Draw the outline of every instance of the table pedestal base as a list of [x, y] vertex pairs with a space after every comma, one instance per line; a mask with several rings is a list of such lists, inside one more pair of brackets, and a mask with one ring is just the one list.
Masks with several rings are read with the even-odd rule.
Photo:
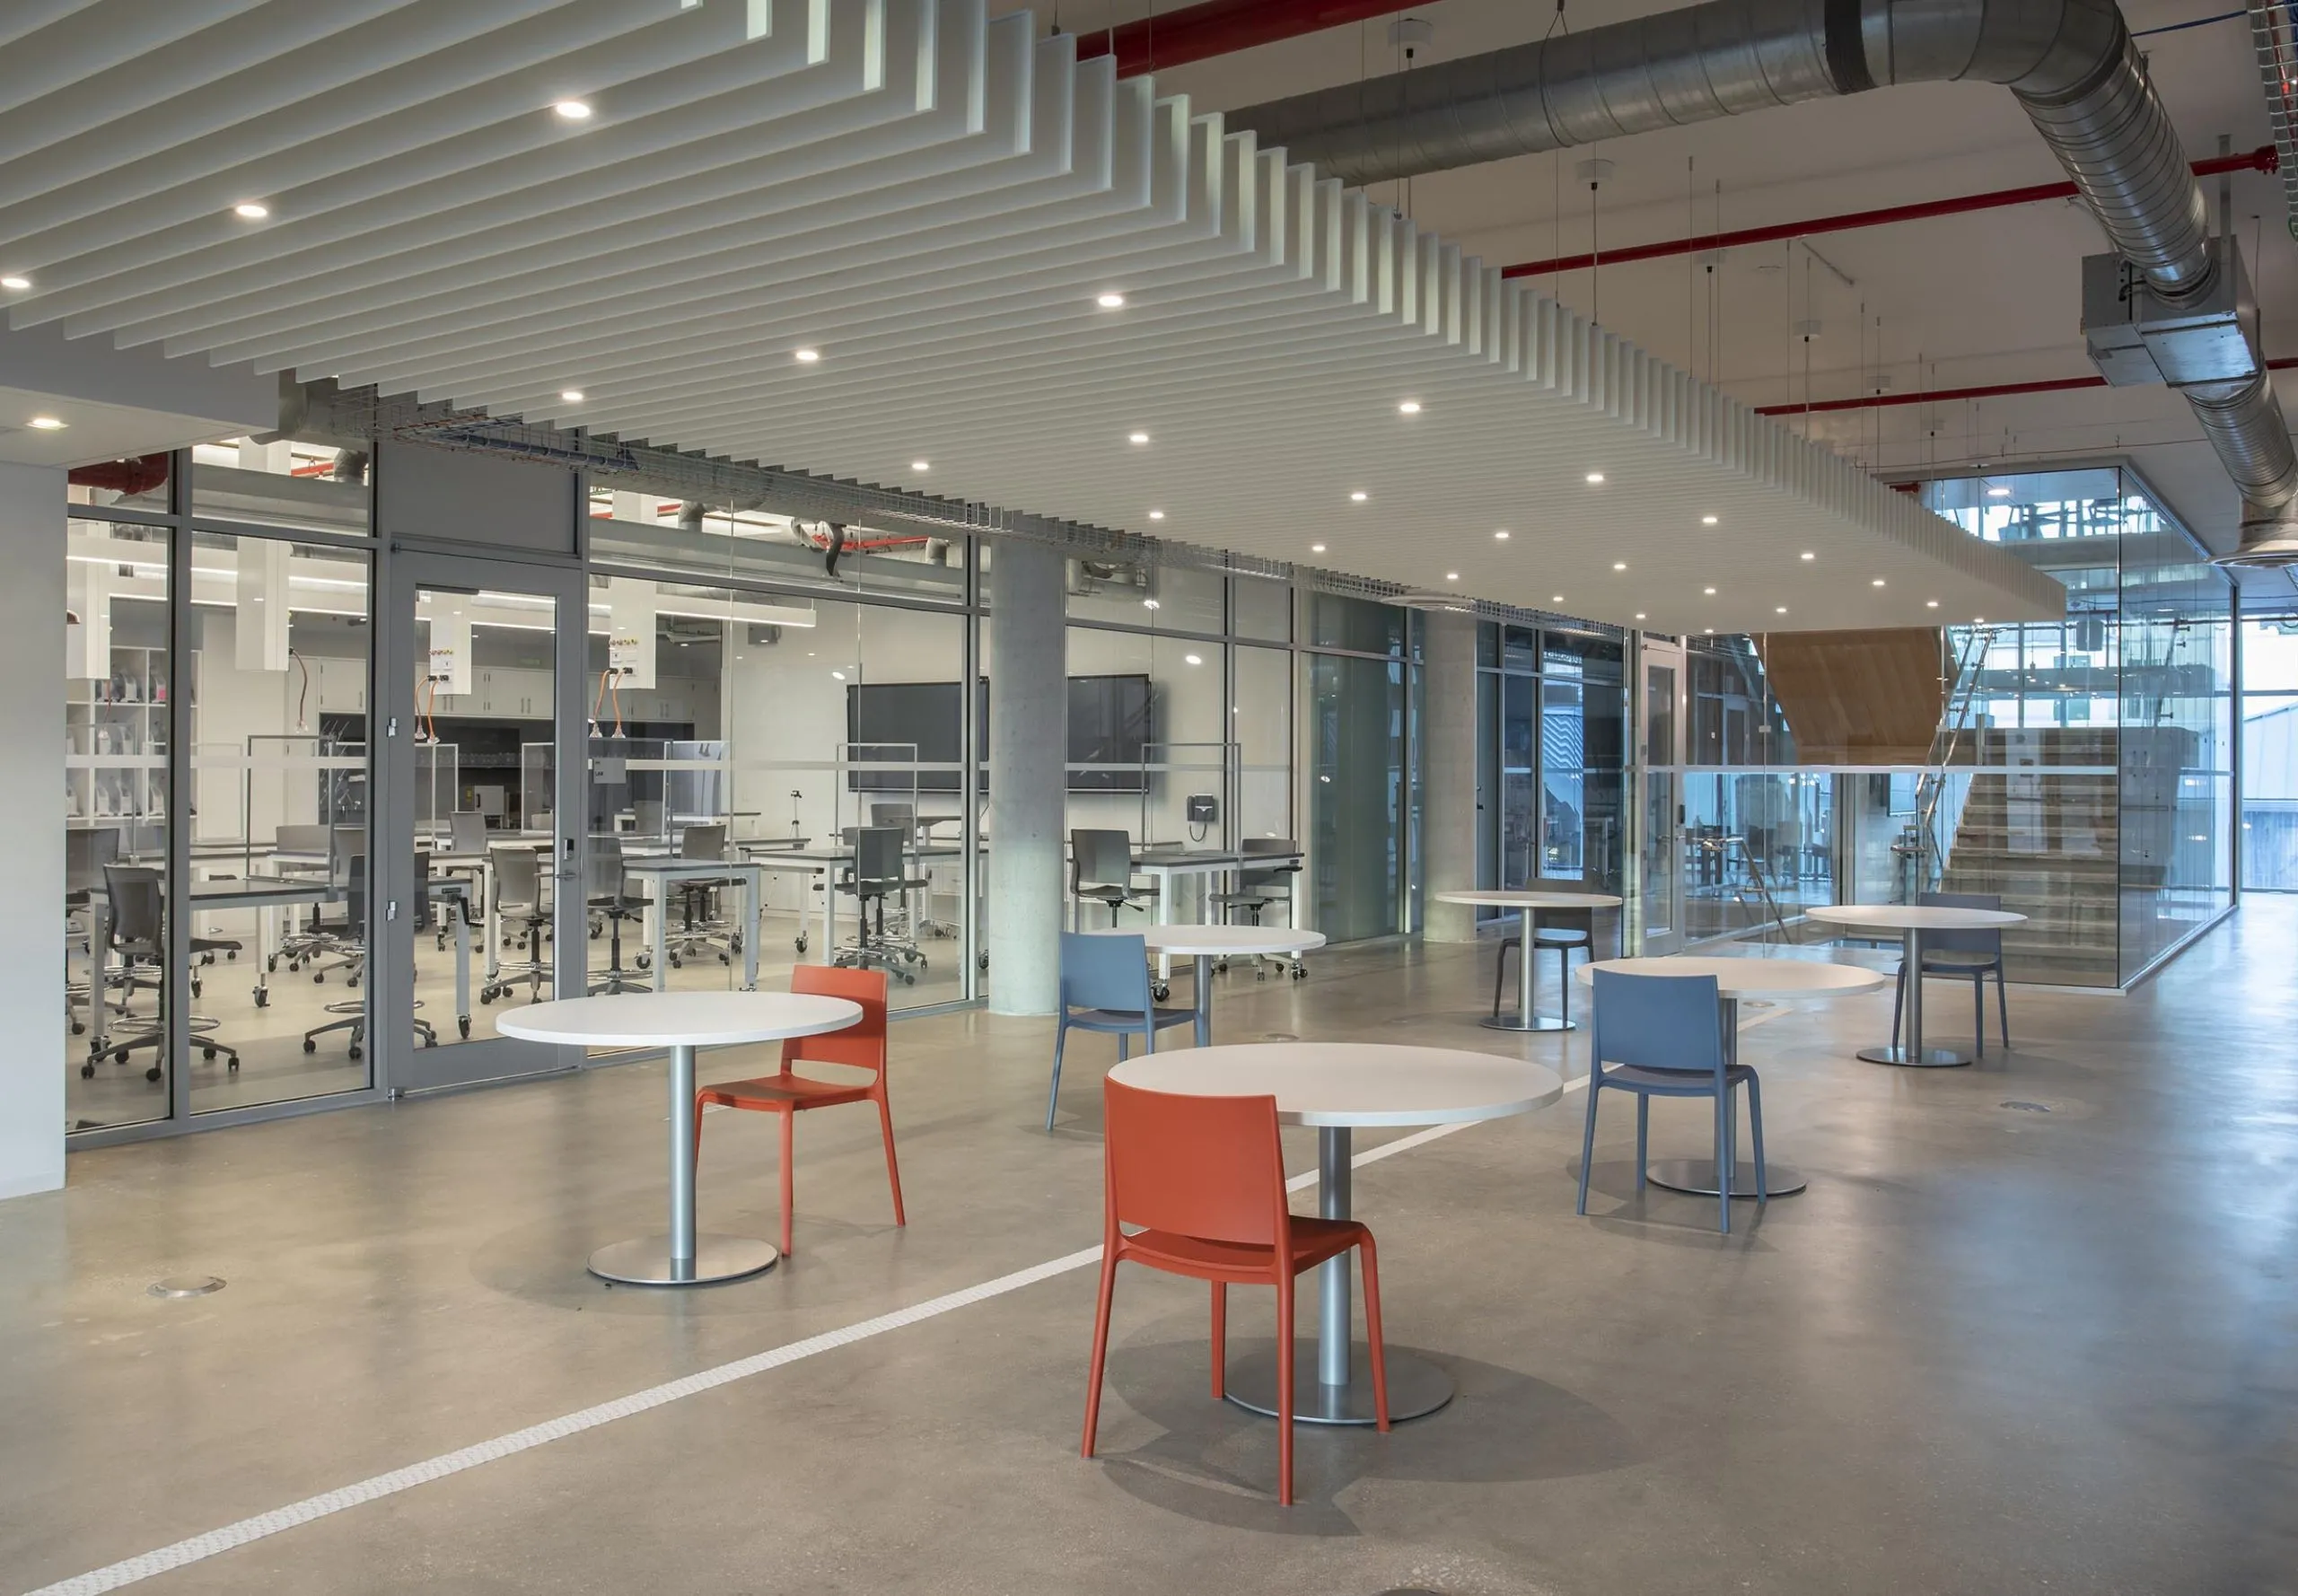
[[[1303, 1339], [1295, 1343], [1294, 1418], [1301, 1423], [1343, 1425], [1373, 1425], [1375, 1421], [1369, 1349], [1361, 1341], [1352, 1347], [1350, 1382], [1345, 1386], [1326, 1386], [1319, 1381], [1319, 1349], [1316, 1342]], [[1408, 1354], [1391, 1351], [1386, 1358], [1391, 1423], [1423, 1416], [1442, 1407], [1453, 1398], [1455, 1388], [1450, 1377], [1434, 1365]], [[1274, 1343], [1263, 1342], [1227, 1362], [1226, 1399], [1252, 1412], [1273, 1417], [1276, 1413], [1276, 1356]]]
[[[1719, 1195], [1715, 1160], [1672, 1159], [1652, 1162], [1647, 1168], [1647, 1178], [1653, 1185], [1693, 1195], [1714, 1197]], [[1807, 1188], [1807, 1179], [1798, 1171], [1776, 1160], [1767, 1162], [1767, 1196], [1774, 1198], [1798, 1194]], [[1750, 1160], [1738, 1160], [1732, 1168], [1732, 1198], [1755, 1200], [1758, 1197], [1756, 1166]]]
[[610, 1244], [591, 1254], [587, 1265], [590, 1273], [608, 1281], [631, 1285], [676, 1286], [719, 1283], [755, 1275], [773, 1267], [782, 1256], [775, 1246], [764, 1241], [706, 1233], [697, 1237], [693, 1259], [674, 1266], [668, 1235], [646, 1237]]
[[1566, 1031], [1578, 1029], [1575, 1022], [1548, 1015], [1534, 1015], [1526, 1020], [1512, 1014], [1504, 1014], [1497, 1016], [1485, 1016], [1478, 1022], [1485, 1027], [1500, 1030], [1521, 1032], [1544, 1032]]
[[1973, 1056], [1945, 1048], [1913, 1048], [1898, 1046], [1878, 1046], [1859, 1050], [1856, 1056], [1861, 1060], [1876, 1064], [1910, 1067], [1943, 1067], [1967, 1065], [1974, 1062]]

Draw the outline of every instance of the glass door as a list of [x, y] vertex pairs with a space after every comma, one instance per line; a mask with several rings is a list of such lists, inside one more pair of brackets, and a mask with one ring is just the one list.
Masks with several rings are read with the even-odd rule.
[[587, 988], [588, 908], [583, 883], [583, 723], [579, 690], [588, 642], [587, 588], [578, 570], [402, 550], [392, 560], [379, 682], [382, 821], [376, 833], [376, 868], [346, 890], [376, 899], [371, 915], [382, 961], [373, 998], [382, 1081], [394, 1094], [578, 1067], [582, 1053], [502, 1036], [497, 1019], [533, 1003], [583, 995]]
[[1687, 721], [1684, 710], [1685, 656], [1681, 643], [1646, 638], [1642, 645], [1643, 748], [1638, 750], [1642, 767], [1644, 818], [1641, 855], [1642, 954], [1654, 956], [1680, 951], [1685, 943], [1685, 912], [1683, 772]]

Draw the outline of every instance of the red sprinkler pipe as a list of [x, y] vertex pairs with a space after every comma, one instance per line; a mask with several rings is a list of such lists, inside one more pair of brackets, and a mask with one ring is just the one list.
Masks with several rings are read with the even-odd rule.
[[[1859, 410], [2095, 388], [2108, 386], [2103, 376], [2092, 375], [1940, 390], [1920, 392], [1883, 394], [1802, 404], [1786, 404], [1759, 407], [1756, 413], [1767, 416], [1786, 416]], [[2271, 371], [2298, 368], [2298, 356], [2267, 360], [2266, 366]]]
[[1397, 12], [1396, 0], [1206, 0], [1200, 4], [1107, 29], [1079, 33], [1076, 50], [1080, 60], [1114, 54], [1119, 77], [1170, 68]]
[[[2074, 197], [2078, 190], [2071, 181], [2035, 185], [1675, 240], [1513, 265], [1502, 268], [1503, 277], [1535, 276], [1588, 268], [1598, 264], [1617, 265], [1992, 209]], [[2271, 144], [2246, 153], [2211, 157], [2191, 163], [2197, 177], [2241, 171], [2276, 171], [2279, 155]]]

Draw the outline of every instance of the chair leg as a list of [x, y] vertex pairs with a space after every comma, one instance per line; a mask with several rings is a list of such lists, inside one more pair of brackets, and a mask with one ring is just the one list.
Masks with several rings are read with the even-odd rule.
[[1730, 1213], [1732, 1177], [1736, 1151], [1735, 1139], [1731, 1121], [1732, 1101], [1728, 1089], [1717, 1093], [1715, 1128], [1715, 1161], [1719, 1205], [1719, 1231], [1727, 1235], [1730, 1232]]
[[1118, 1059], [1120, 1064], [1126, 1062], [1128, 1057], [1130, 1033], [1126, 1031], [1118, 1031], [1117, 1035]]
[[1368, 1354], [1371, 1360], [1377, 1428], [1384, 1432], [1390, 1428], [1379, 1281], [1375, 1246], [1369, 1231], [1361, 1234], [1358, 1248], [1363, 1280], [1367, 1333]]
[[1751, 1075], [1746, 1083], [1751, 1142], [1757, 1184], [1757, 1200], [1760, 1204], [1768, 1202], [1767, 1179], [1759, 1080]]
[[1497, 956], [1492, 1013], [1495, 1019], [1500, 1013], [1505, 981], [1505, 968], [1511, 943], [1504, 940], [1500, 944]]
[[1569, 995], [1571, 986], [1569, 964], [1570, 951], [1569, 947], [1558, 947], [1560, 1019], [1567, 1029], [1571, 1023]]
[[1636, 1171], [1637, 1190], [1641, 1192], [1647, 1186], [1649, 1096], [1639, 1092], [1636, 1096], [1637, 1118]]
[[1067, 1026], [1057, 1023], [1055, 1052], [1046, 1114], [1045, 1129], [1048, 1134], [1054, 1127], [1055, 1118]]
[[898, 1227], [906, 1226], [894, 1140], [890, 1120], [890, 1104], [885, 1093], [881, 1076], [878, 1093], [875, 1099], [881, 1120], [895, 1222]]
[[[1294, 1349], [1294, 1280], [1287, 1274], [1277, 1283], [1277, 1387], [1279, 1437], [1279, 1502], [1285, 1506], [1293, 1504]], [[1287, 1267], [1280, 1261], [1280, 1271]]]
[[1586, 1213], [1591, 1165], [1597, 1116], [1597, 1105], [1600, 1088], [1592, 1080], [1588, 1091], [1576, 1213], [1584, 1216]]
[[1102, 1387], [1117, 1259], [1114, 1246], [1105, 1247], [1101, 1274], [1081, 1456], [1090, 1458], [1094, 1455], [1097, 1435], [1098, 1416]]
[[1896, 978], [1892, 1022], [1891, 1047], [1895, 1049], [1899, 1048], [1906, 1003], [1906, 984], [1908, 973], [1903, 963]]
[[1995, 971], [1998, 995], [1998, 1013], [2003, 1047], [2007, 1052], [2012, 1045], [2008, 1031], [2007, 1005], [2007, 986], [2003, 969], [1999, 964]]
[[780, 1173], [782, 1202], [781, 1250], [785, 1258], [793, 1253], [793, 1218], [794, 1200], [794, 1134], [795, 1113], [785, 1108], [779, 1115], [781, 1122], [781, 1169]]
[[1975, 1031], [1975, 1057], [1983, 1059], [1985, 1056], [1984, 1019], [1984, 995], [1985, 976], [1982, 970], [1973, 975], [1973, 993]]
[[1225, 1399], [1225, 1342], [1226, 1304], [1225, 1282], [1215, 1281], [1210, 1283], [1211, 1302], [1210, 1355], [1211, 1360], [1211, 1388], [1213, 1399], [1219, 1400]]

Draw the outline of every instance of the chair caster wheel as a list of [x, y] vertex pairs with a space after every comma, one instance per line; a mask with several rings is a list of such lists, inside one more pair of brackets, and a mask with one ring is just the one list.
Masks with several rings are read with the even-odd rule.
[[254, 1005], [259, 1008], [268, 1007], [268, 988], [259, 987], [253, 990]]
[[469, 1016], [459, 1017], [458, 1025], [460, 1036], [466, 1039], [469, 1037], [471, 1029], [471, 1022]]
[[355, 1061], [360, 1059], [362, 1056], [362, 1049], [355, 1045], [346, 1049], [348, 1057]]
[[679, 969], [683, 968], [682, 961], [679, 957], [672, 956], [668, 959], [668, 962], [671, 969]]
[[313, 984], [322, 985], [326, 982], [324, 971], [313, 973]]
[[267, 973], [276, 973], [278, 960], [276, 955], [266, 958], [266, 968]]
[[237, 950], [232, 950], [226, 951], [226, 957], [228, 960], [236, 960], [237, 953]]
[[192, 995], [196, 998], [202, 995], [202, 983], [195, 978], [190, 984]]
[[240, 1065], [238, 1058], [234, 1057], [227, 1060], [227, 1073], [234, 1075], [239, 1072]]
[[1308, 973], [1303, 966], [1295, 966], [1291, 972], [1292, 978], [1296, 981], [1304, 980]]
[[794, 950], [801, 957], [808, 951], [809, 940], [806, 935], [801, 934], [794, 939]]
[[114, 1063], [123, 1065], [127, 1063], [130, 1056], [127, 1049], [121, 1049], [114, 1054]]
[[1168, 983], [1159, 982], [1153, 985], [1153, 996], [1154, 1000], [1162, 1003], [1170, 997], [1171, 989]]
[[155, 1065], [145, 1071], [145, 1077], [147, 1083], [156, 1083], [161, 1081], [162, 1074], [162, 1069]]
[[725, 953], [722, 952], [718, 956], [718, 961], [724, 966], [731, 966], [731, 958]]
[[977, 955], [977, 962], [978, 969], [986, 972], [989, 966], [989, 960], [988, 955], [986, 951]]
[[85, 1033], [86, 1028], [85, 1023], [75, 1022], [71, 1027], [71, 1033], [75, 1036]]
[[202, 1048], [204, 1060], [211, 1062], [217, 1057], [216, 1050], [211, 1048]]
[[303, 1051], [307, 1054], [314, 1054], [316, 1050], [316, 1043], [313, 1039], [306, 1038], [303, 1045]]
[[94, 1065], [91, 1063], [83, 1063], [80, 1071], [81, 1077], [84, 1080], [92, 1078], [95, 1072]]
[[424, 1046], [427, 1048], [436, 1048], [439, 1043], [435, 1033], [425, 1038]]
[[483, 991], [479, 995], [479, 1000], [482, 1005], [491, 1005], [496, 995], [490, 992]]

